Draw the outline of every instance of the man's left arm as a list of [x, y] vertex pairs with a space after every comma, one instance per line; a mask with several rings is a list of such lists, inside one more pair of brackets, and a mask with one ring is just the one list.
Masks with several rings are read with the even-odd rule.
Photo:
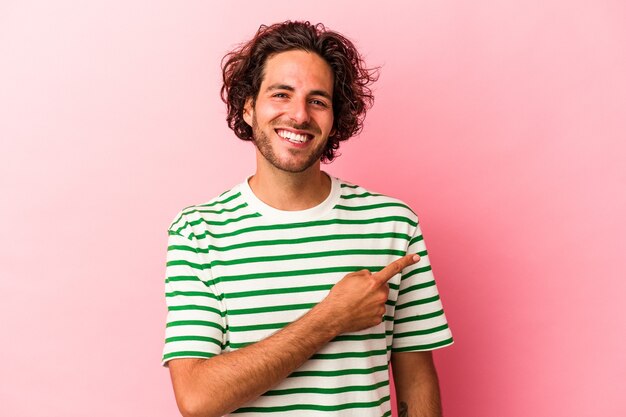
[[440, 394], [437, 373], [434, 364], [431, 351], [415, 351], [413, 352], [395, 352], [391, 354], [392, 369], [395, 386], [399, 417], [442, 417]]

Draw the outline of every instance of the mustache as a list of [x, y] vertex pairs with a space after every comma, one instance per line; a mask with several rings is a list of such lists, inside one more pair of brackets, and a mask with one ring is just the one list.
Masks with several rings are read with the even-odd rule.
[[278, 126], [291, 128], [295, 130], [300, 130], [309, 132], [313, 134], [321, 134], [321, 130], [317, 124], [307, 122], [302, 124], [294, 124], [293, 122], [285, 120], [279, 120], [272, 123], [274, 127]]

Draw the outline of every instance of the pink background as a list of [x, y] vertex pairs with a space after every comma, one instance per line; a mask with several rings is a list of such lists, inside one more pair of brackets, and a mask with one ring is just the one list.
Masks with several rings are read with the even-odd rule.
[[153, 1], [21, 1], [0, 3], [0, 260], [1, 326], [0, 415], [15, 417], [177, 416], [167, 370], [160, 368], [165, 312], [163, 285], [167, 225], [181, 207], [207, 200], [240, 181], [254, 169], [253, 147], [238, 141], [226, 127], [224, 107], [218, 97], [220, 59], [228, 49], [252, 36], [259, 24], [294, 19], [321, 21], [354, 39], [371, 64], [384, 66], [364, 133], [342, 148], [344, 155], [326, 169], [332, 174], [408, 201], [419, 213], [447, 313], [456, 339], [455, 345], [436, 353], [447, 417], [626, 416], [626, 341], [624, 252], [626, 231], [626, 4], [623, 0], [338, 2], [333, 0], [265, 2]]

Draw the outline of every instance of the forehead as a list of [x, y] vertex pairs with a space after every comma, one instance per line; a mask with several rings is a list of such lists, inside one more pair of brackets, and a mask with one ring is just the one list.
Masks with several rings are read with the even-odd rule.
[[316, 53], [299, 50], [292, 50], [273, 55], [268, 58], [265, 64], [263, 80], [261, 86], [261, 91], [274, 84], [278, 83], [292, 86], [295, 90], [324, 90], [332, 94], [334, 78], [332, 70], [328, 63]]

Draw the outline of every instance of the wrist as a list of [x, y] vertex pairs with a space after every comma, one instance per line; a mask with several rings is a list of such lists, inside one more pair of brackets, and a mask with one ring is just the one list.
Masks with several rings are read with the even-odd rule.
[[324, 336], [330, 341], [342, 333], [343, 333], [342, 326], [342, 321], [337, 313], [336, 309], [333, 309], [326, 300], [323, 300], [309, 311], [310, 318], [313, 322], [313, 326], [316, 332]]

